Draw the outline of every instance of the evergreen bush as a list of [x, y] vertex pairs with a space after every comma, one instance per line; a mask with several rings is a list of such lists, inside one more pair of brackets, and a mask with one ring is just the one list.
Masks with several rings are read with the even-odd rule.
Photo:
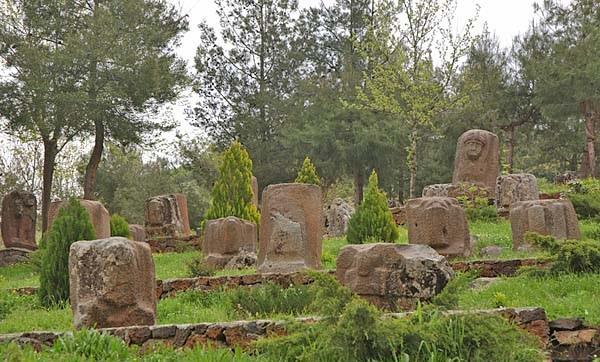
[[541, 248], [554, 255], [555, 260], [552, 264], [551, 269], [552, 273], [600, 273], [600, 242], [593, 240], [557, 240], [551, 236], [543, 236], [533, 232], [527, 232], [525, 235], [525, 241]]
[[95, 239], [95, 233], [87, 211], [76, 199], [71, 199], [68, 204], [60, 209], [57, 217], [54, 221], [48, 234], [46, 240], [46, 246], [42, 257], [39, 294], [41, 305], [48, 306], [63, 302], [67, 302], [69, 298], [69, 268], [68, 263], [69, 253], [69, 249], [72, 243], [82, 240], [91, 240]]
[[117, 214], [113, 214], [110, 220], [111, 236], [118, 236], [128, 238], [130, 237], [129, 229], [129, 225], [125, 218]]
[[296, 183], [300, 183], [311, 184], [319, 186], [321, 182], [319, 176], [317, 175], [316, 168], [309, 158], [310, 157], [306, 157], [303, 162], [302, 166], [298, 172], [298, 174], [295, 180]]
[[360, 244], [371, 240], [375, 241], [394, 242], [399, 236], [399, 232], [391, 213], [387, 205], [387, 198], [385, 194], [378, 186], [378, 178], [374, 169], [369, 179], [366, 193], [363, 202], [359, 206], [349, 221], [348, 227], [347, 238], [348, 242], [352, 244]]
[[211, 194], [211, 204], [205, 215], [202, 225], [203, 228], [205, 220], [209, 220], [221, 218], [229, 216], [235, 216], [258, 224], [260, 216], [258, 210], [252, 202], [253, 197], [252, 188], [252, 162], [248, 153], [240, 143], [236, 141], [223, 153], [218, 176]]

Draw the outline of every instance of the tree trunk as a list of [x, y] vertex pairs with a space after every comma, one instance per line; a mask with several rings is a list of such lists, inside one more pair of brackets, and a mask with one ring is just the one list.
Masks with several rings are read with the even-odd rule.
[[402, 205], [404, 202], [404, 171], [403, 167], [400, 167], [399, 169], [398, 186], [398, 200]]
[[515, 135], [515, 126], [511, 125], [506, 129], [507, 135], [507, 149], [505, 161], [507, 166], [507, 171], [510, 175], [513, 172], [514, 162]]
[[103, 152], [105, 128], [102, 121], [95, 121], [95, 143], [88, 163], [86, 167], [84, 182], [84, 199], [89, 200], [95, 200], [95, 196], [94, 194], [96, 183], [97, 170], [99, 166]]
[[417, 131], [413, 130], [410, 135], [410, 145], [408, 150], [407, 161], [408, 166], [409, 170], [409, 198], [414, 198], [415, 196], [416, 181], [417, 175]]
[[57, 153], [58, 153], [57, 144], [55, 140], [45, 139], [43, 140], [44, 150], [43, 171], [42, 200], [42, 232], [45, 233], [50, 227], [48, 218], [49, 214], [49, 207], [51, 200], [52, 185]]
[[583, 177], [590, 177], [594, 178], [596, 175], [595, 165], [596, 167], [595, 144], [596, 137], [595, 132], [595, 118], [596, 114], [594, 104], [591, 100], [587, 100], [580, 103], [581, 111], [585, 121], [586, 140], [585, 151], [585, 158], [588, 162], [586, 170], [582, 168], [581, 172]]
[[354, 203], [355, 207], [358, 207], [361, 203], [363, 199], [363, 193], [364, 179], [362, 169], [360, 166], [355, 166], [354, 175]]

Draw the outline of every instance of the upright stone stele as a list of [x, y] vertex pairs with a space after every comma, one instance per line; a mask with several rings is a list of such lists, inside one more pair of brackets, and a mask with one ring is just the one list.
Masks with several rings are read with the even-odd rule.
[[542, 235], [549, 235], [559, 239], [580, 239], [581, 237], [577, 216], [573, 206], [569, 199], [547, 199], [545, 200], [521, 201], [513, 204], [510, 209], [510, 218], [513, 242], [513, 247], [516, 251], [523, 244], [525, 233], [529, 231], [535, 232]]
[[[101, 202], [89, 200], [79, 200], [80, 204], [87, 210], [91, 222], [94, 228], [96, 238], [99, 239], [108, 238], [111, 236], [110, 229], [110, 214]], [[53, 222], [58, 215], [60, 209], [69, 203], [66, 201], [53, 201], [49, 207], [49, 225], [51, 226]]]
[[425, 245], [402, 245], [386, 243], [376, 243], [372, 244], [349, 245], [342, 248], [336, 262], [336, 278], [353, 292], [364, 298], [379, 307], [391, 310], [401, 310], [412, 309], [420, 301], [427, 301], [440, 292], [445, 286], [453, 275], [453, 271], [446, 259], [430, 247]]
[[6, 248], [20, 248], [30, 250], [37, 250], [37, 245], [35, 239], [37, 207], [37, 202], [33, 193], [22, 191], [14, 190], [5, 195], [2, 201], [1, 222], [1, 233], [3, 242]]
[[216, 268], [224, 268], [231, 259], [243, 252], [255, 252], [257, 241], [257, 229], [255, 223], [232, 216], [228, 217], [207, 221], [205, 227], [204, 238], [202, 246], [202, 251], [205, 256], [205, 263], [210, 266]]
[[466, 216], [464, 211], [456, 199], [447, 197], [426, 197], [408, 200], [406, 209], [408, 230], [408, 238], [410, 244], [419, 244], [428, 245], [444, 256], [470, 256], [473, 247], [470, 236]]
[[144, 226], [137, 224], [129, 224], [128, 228], [129, 230], [130, 235], [130, 239], [136, 241], [140, 242], [144, 242], [146, 239], [146, 235]]
[[496, 194], [496, 205], [500, 213], [507, 215], [511, 205], [519, 201], [538, 200], [539, 198], [539, 193], [537, 185], [537, 180], [535, 176], [531, 174], [510, 174], [497, 177]]
[[457, 184], [461, 182], [471, 183], [477, 185], [483, 186], [493, 195], [495, 191], [496, 181], [499, 174], [499, 141], [497, 136], [489, 131], [475, 129], [465, 132], [458, 138], [452, 183]]
[[320, 187], [314, 185], [295, 183], [271, 185], [264, 189], [262, 197], [261, 219], [259, 231], [258, 273], [281, 272], [293, 272], [304, 269], [320, 269], [323, 228], [322, 227], [322, 195]]
[[103, 328], [142, 325], [154, 325], [156, 318], [156, 292], [155, 269], [150, 247], [145, 243], [136, 242], [122, 237], [112, 237], [105, 239], [76, 242], [71, 245], [69, 255], [70, 301], [73, 314], [73, 324], [76, 329], [85, 328]]
[[187, 204], [187, 200], [183, 194], [170, 194], [152, 197], [146, 200], [145, 205], [145, 230], [147, 239], [172, 239], [188, 237], [191, 233], [189, 223]]
[[259, 191], [257, 178], [254, 176], [253, 175], [251, 179], [252, 195], [252, 202], [254, 206], [258, 209], [259, 209], [259, 198], [258, 200], [259, 195]]
[[330, 205], [325, 208], [324, 213], [324, 225], [326, 233], [329, 237], [337, 237], [345, 235], [347, 232], [349, 220], [356, 210], [346, 201], [340, 198], [335, 198]]

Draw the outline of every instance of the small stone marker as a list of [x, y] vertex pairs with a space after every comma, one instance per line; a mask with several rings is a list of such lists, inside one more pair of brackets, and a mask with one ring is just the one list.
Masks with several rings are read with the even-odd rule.
[[535, 232], [542, 235], [549, 235], [559, 239], [580, 239], [581, 237], [577, 216], [573, 206], [569, 199], [548, 199], [546, 200], [522, 201], [513, 204], [510, 210], [510, 218], [513, 242], [513, 249], [518, 250], [523, 244], [525, 233], [529, 231]]
[[496, 205], [500, 213], [508, 214], [511, 205], [518, 201], [539, 200], [539, 193], [537, 185], [537, 180], [535, 176], [531, 174], [510, 174], [497, 177], [496, 194]]
[[144, 242], [146, 238], [144, 226], [136, 224], [129, 224], [129, 231], [131, 240], [137, 241], [140, 242]]
[[497, 135], [484, 130], [473, 129], [464, 133], [458, 138], [455, 160], [452, 184], [457, 184], [461, 182], [466, 182], [485, 187], [492, 194], [495, 192], [496, 180], [499, 175], [499, 141]]
[[206, 221], [204, 239], [202, 246], [202, 251], [205, 256], [205, 263], [210, 266], [216, 268], [222, 268], [226, 266], [230, 260], [244, 252], [253, 252], [256, 250], [257, 238], [257, 229], [255, 223], [232, 216], [229, 217]]
[[76, 329], [85, 328], [101, 328], [143, 325], [154, 325], [156, 317], [156, 293], [155, 270], [150, 247], [145, 243], [136, 242], [122, 237], [113, 237], [105, 239], [75, 242], [71, 245], [69, 257], [70, 301], [73, 312], [73, 324]]
[[325, 217], [325, 226], [326, 234], [330, 237], [337, 237], [345, 235], [347, 233], [348, 223], [355, 210], [348, 202], [340, 198], [335, 198], [332, 202], [324, 211]]
[[453, 275], [453, 271], [446, 259], [429, 246], [425, 245], [403, 245], [387, 243], [376, 243], [372, 244], [349, 245], [342, 248], [338, 256], [336, 264], [336, 278], [353, 292], [368, 300], [376, 306], [391, 310], [401, 310], [412, 309], [419, 300], [424, 301], [429, 300], [443, 289]]
[[258, 182], [256, 177], [254, 176], [253, 175], [251, 180], [252, 188], [252, 202], [254, 206], [258, 209], [259, 209], [259, 195]]
[[323, 230], [322, 225], [322, 195], [320, 187], [314, 185], [295, 183], [271, 185], [264, 189], [262, 197], [261, 219], [259, 231], [258, 273], [278, 272], [292, 272], [304, 269], [320, 269]]
[[151, 239], [159, 239], [163, 238], [170, 239], [181, 238], [189, 236], [191, 232], [190, 230], [186, 196], [182, 194], [170, 194], [152, 197], [145, 201], [145, 226], [146, 238]]
[[407, 214], [408, 236], [409, 244], [419, 244], [428, 245], [433, 248], [439, 253], [446, 256], [467, 256], [471, 254], [473, 247], [470, 236], [466, 216], [464, 211], [456, 199], [447, 197], [425, 197], [423, 198], [412, 199], [407, 202]]
[[[80, 204], [87, 210], [91, 222], [94, 228], [96, 238], [99, 239], [108, 238], [111, 236], [110, 227], [110, 214], [101, 202], [89, 200], [79, 200]], [[67, 205], [68, 201], [53, 201], [49, 207], [49, 225], [52, 225], [53, 222], [58, 215], [60, 208]]]
[[3, 242], [6, 248], [20, 248], [30, 250], [37, 250], [37, 245], [35, 239], [37, 207], [37, 202], [33, 193], [24, 191], [14, 190], [5, 195], [2, 201], [1, 222], [1, 233]]

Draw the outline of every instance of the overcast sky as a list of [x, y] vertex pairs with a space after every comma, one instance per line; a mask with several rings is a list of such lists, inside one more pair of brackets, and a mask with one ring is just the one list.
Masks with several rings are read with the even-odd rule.
[[[497, 35], [503, 46], [509, 46], [514, 36], [526, 31], [534, 15], [533, 6], [535, 0], [457, 0], [458, 4], [455, 21], [460, 25], [475, 14], [477, 3], [480, 7], [476, 31], [481, 30], [482, 24], [487, 21], [489, 30]], [[183, 38], [179, 54], [191, 64], [198, 44], [198, 36], [197, 25], [205, 19], [210, 25], [218, 26], [218, 18], [216, 14], [216, 6], [213, 0], [168, 0], [178, 6], [184, 14], [188, 14], [190, 23], [190, 30]], [[321, 3], [321, 0], [299, 0], [300, 7], [316, 6]], [[326, 4], [335, 2], [333, 0], [323, 0]]]

